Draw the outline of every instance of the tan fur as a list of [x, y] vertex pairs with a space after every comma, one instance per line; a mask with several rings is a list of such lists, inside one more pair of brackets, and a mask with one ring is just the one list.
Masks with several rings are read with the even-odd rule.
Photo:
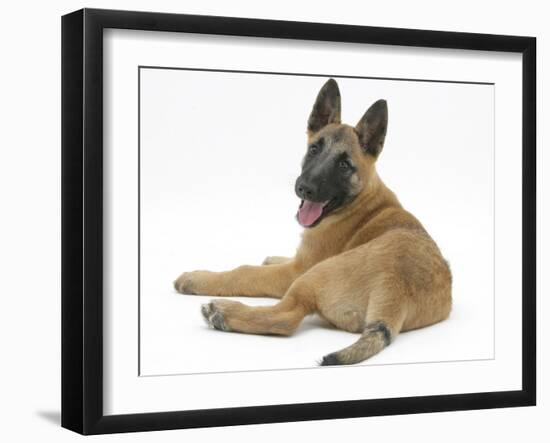
[[354, 131], [350, 126], [332, 123], [317, 132], [308, 134], [309, 143], [322, 136], [339, 140], [329, 149], [347, 149], [358, 169], [352, 181], [356, 197], [351, 203], [329, 215], [317, 225], [304, 231], [301, 243], [294, 258], [268, 257], [262, 266], [243, 266], [228, 272], [216, 272], [199, 271], [181, 274], [174, 284], [181, 293], [221, 296], [264, 296], [280, 298], [281, 302], [269, 307], [251, 307], [231, 300], [215, 300], [203, 307], [203, 315], [212, 326], [221, 330], [260, 334], [291, 335], [306, 315], [316, 312], [338, 328], [362, 334], [359, 340], [349, 347], [325, 357], [322, 364], [349, 364], [361, 361], [380, 351], [402, 331], [423, 327], [446, 319], [451, 309], [451, 273], [437, 246], [417, 219], [403, 208], [394, 194], [382, 182], [375, 169], [375, 158], [363, 152]]

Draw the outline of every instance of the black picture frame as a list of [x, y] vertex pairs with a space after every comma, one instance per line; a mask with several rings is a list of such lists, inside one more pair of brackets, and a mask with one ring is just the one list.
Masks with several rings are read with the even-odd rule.
[[[83, 434], [94, 434], [339, 418], [524, 406], [536, 405], [536, 38], [509, 36], [265, 20], [142, 12], [83, 9], [62, 17], [62, 426]], [[107, 28], [291, 39], [506, 52], [522, 54], [523, 77], [522, 118], [522, 223], [522, 390], [511, 391], [315, 403], [119, 415], [103, 415], [103, 308], [103, 165], [103, 44], [102, 33]]]

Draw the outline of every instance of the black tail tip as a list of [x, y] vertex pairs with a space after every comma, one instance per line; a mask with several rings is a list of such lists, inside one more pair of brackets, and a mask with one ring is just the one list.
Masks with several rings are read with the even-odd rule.
[[336, 353], [332, 353], [323, 357], [320, 363], [320, 366], [330, 366], [343, 364], [338, 360]]

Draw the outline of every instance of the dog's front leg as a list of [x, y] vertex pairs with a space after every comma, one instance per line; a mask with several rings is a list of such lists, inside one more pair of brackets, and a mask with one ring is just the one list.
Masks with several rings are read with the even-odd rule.
[[281, 298], [299, 274], [293, 261], [280, 264], [275, 264], [268, 266], [241, 266], [231, 271], [223, 272], [197, 271], [182, 273], [173, 284], [178, 292], [186, 294], [223, 296], [259, 296]]

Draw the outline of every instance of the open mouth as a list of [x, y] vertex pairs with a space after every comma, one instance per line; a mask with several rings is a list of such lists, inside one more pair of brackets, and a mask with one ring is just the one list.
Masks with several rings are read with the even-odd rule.
[[319, 223], [324, 216], [330, 212], [333, 208], [335, 199], [323, 202], [314, 202], [307, 200], [302, 200], [297, 213], [297, 219], [300, 225], [304, 227], [312, 227]]

